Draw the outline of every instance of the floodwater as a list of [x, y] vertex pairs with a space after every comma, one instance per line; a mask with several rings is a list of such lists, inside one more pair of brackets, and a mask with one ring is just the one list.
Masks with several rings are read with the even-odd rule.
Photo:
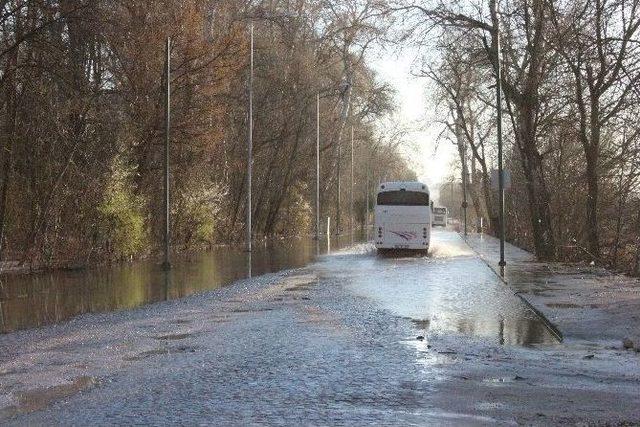
[[[327, 257], [309, 268], [324, 270], [328, 277], [334, 277], [350, 292], [360, 298], [371, 302], [398, 317], [409, 319], [414, 325], [416, 335], [425, 336], [424, 344], [435, 334], [477, 338], [500, 345], [554, 344], [559, 341], [542, 319], [517, 297], [469, 247], [456, 232], [434, 230], [429, 256], [378, 256], [371, 244], [363, 244]], [[155, 262], [143, 262], [78, 272], [53, 272], [49, 274], [5, 276], [0, 287], [0, 329], [3, 333], [60, 322], [81, 314], [129, 309], [156, 302], [175, 299], [221, 287], [242, 279], [282, 270], [303, 267], [315, 261], [318, 257], [364, 241], [362, 237], [343, 236], [339, 239], [315, 241], [307, 237], [256, 243], [252, 254], [245, 253], [242, 247], [224, 247], [174, 260], [173, 269], [168, 273], [163, 272]]]
[[536, 345], [534, 350], [516, 345], [552, 341], [543, 325], [454, 233], [436, 232], [430, 257], [378, 257], [372, 244], [362, 244], [322, 257], [307, 267], [284, 274], [246, 280], [219, 292], [191, 297], [174, 304], [158, 304], [139, 311], [82, 317], [62, 325], [0, 336], [0, 425], [153, 425], [176, 424], [236, 425], [387, 425], [582, 424], [638, 424], [640, 365], [634, 352], [606, 349], [596, 336], [564, 345]]
[[350, 287], [354, 292], [402, 318], [410, 319], [415, 326], [416, 334], [427, 339], [435, 334], [477, 338], [497, 344], [516, 345], [556, 344], [560, 341], [539, 315], [532, 311], [467, 245], [457, 233], [447, 231], [433, 230], [431, 248], [428, 257], [386, 256], [363, 257], [343, 268], [351, 274]]
[[103, 312], [135, 308], [146, 304], [179, 298], [224, 286], [241, 279], [282, 270], [302, 267], [313, 261], [319, 256], [363, 240], [362, 236], [351, 236], [345, 235], [338, 238], [332, 236], [329, 241], [325, 236], [319, 242], [309, 238], [297, 238], [270, 240], [255, 243], [251, 255], [240, 246], [217, 247], [210, 251], [174, 259], [172, 269], [168, 274], [161, 270], [157, 262], [139, 262], [110, 268], [92, 269], [76, 272], [59, 271], [33, 275], [12, 275], [0, 276], [0, 332], [5, 333], [60, 322], [85, 313]]

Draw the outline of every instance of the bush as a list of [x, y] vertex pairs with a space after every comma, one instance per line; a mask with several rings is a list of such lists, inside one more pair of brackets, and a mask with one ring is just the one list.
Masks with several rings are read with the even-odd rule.
[[99, 207], [100, 219], [100, 234], [104, 242], [104, 248], [113, 258], [120, 259], [129, 258], [139, 255], [147, 249], [149, 244], [149, 234], [143, 209], [145, 205], [139, 196], [135, 195], [131, 189], [130, 175], [124, 168], [120, 162], [116, 162], [110, 183], [106, 189], [103, 201]]

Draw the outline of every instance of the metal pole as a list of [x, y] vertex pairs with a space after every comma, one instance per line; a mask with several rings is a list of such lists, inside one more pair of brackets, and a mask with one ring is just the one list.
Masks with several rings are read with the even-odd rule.
[[316, 220], [316, 239], [319, 239], [320, 233], [320, 96], [318, 92], [316, 101], [316, 184], [315, 206]]
[[331, 252], [331, 243], [330, 218], [328, 215], [327, 220], [326, 236], [327, 242], [327, 253], [330, 254]]
[[353, 224], [354, 214], [354, 129], [352, 124], [351, 129], [351, 160], [350, 183], [350, 228], [352, 235], [354, 230]]
[[339, 236], [340, 234], [340, 226], [341, 214], [340, 210], [341, 182], [341, 158], [342, 154], [341, 153], [342, 147], [341, 134], [338, 139], [337, 154], [337, 183], [336, 206], [336, 235]]
[[167, 38], [166, 42], [165, 63], [166, 61], [165, 78], [165, 136], [164, 159], [164, 191], [165, 195], [164, 199], [165, 216], [164, 221], [165, 225], [164, 236], [164, 257], [163, 268], [168, 271], [171, 267], [170, 260], [170, 185], [169, 164], [170, 126], [171, 109], [170, 107], [171, 85], [171, 39]]
[[252, 252], [248, 252], [247, 255], [247, 278], [252, 278]]
[[496, 24], [496, 77], [497, 81], [496, 88], [497, 124], [498, 157], [499, 193], [499, 211], [500, 233], [500, 257], [499, 266], [503, 269], [506, 264], [505, 259], [505, 210], [504, 187], [503, 156], [502, 129], [502, 111], [501, 107], [502, 101], [502, 81], [501, 58], [500, 52], [501, 48], [499, 21], [497, 15], [497, 2], [495, 2]]
[[365, 222], [366, 240], [369, 241], [369, 233], [370, 201], [370, 157], [367, 167], [366, 191], [366, 203]]
[[253, 84], [254, 62], [254, 27], [252, 22], [250, 25], [250, 60], [248, 114], [248, 138], [247, 161], [247, 193], [246, 228], [246, 250], [250, 252], [252, 249], [252, 183], [253, 139]]
[[462, 186], [463, 198], [461, 206], [461, 216], [463, 220], [465, 239], [468, 235], [467, 222], [467, 209], [468, 205], [467, 200], [467, 169], [466, 138], [462, 134], [460, 122], [460, 118], [456, 116], [455, 123], [455, 133], [458, 149], [461, 156], [462, 176]]
[[462, 204], [464, 216], [464, 235], [466, 238], [468, 234], [467, 223], [467, 210], [468, 206], [467, 197], [467, 166], [466, 161], [467, 163], [466, 144], [466, 139], [463, 139], [463, 177], [462, 175], [463, 183], [463, 202]]

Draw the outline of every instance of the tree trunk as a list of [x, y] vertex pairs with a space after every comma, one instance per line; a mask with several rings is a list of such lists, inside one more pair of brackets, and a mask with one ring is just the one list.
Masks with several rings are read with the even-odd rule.
[[616, 217], [616, 222], [614, 242], [610, 257], [610, 266], [615, 269], [617, 265], [618, 252], [620, 247], [620, 240], [622, 229], [622, 222], [623, 212], [625, 208], [628, 191], [628, 187], [623, 188], [624, 171], [624, 165], [621, 171], [618, 186], [619, 198], [617, 206]]
[[587, 189], [588, 191], [586, 201], [586, 233], [588, 241], [589, 252], [594, 259], [600, 258], [599, 230], [598, 225], [597, 208], [599, 192], [597, 166], [597, 151], [590, 150], [586, 153], [586, 167]]
[[598, 167], [600, 140], [600, 129], [599, 118], [600, 114], [599, 103], [599, 99], [596, 95], [591, 97], [591, 107], [589, 124], [590, 130], [589, 139], [584, 133], [582, 136], [585, 155], [587, 187], [586, 210], [586, 232], [589, 251], [592, 257], [597, 260], [600, 256], [598, 213], [599, 184], [598, 179]]
[[555, 243], [553, 233], [550, 206], [550, 198], [546, 183], [541, 156], [537, 149], [535, 132], [533, 128], [534, 118], [533, 109], [526, 107], [521, 109], [521, 116], [519, 125], [522, 145], [521, 152], [523, 170], [527, 181], [526, 187], [529, 200], [530, 214], [535, 253], [542, 260], [551, 260], [555, 258]]

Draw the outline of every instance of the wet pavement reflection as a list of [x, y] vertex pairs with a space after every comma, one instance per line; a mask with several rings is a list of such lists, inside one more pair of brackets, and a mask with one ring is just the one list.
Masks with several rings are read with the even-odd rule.
[[386, 256], [371, 256], [349, 266], [354, 275], [351, 287], [358, 295], [371, 299], [398, 316], [410, 319], [415, 327], [417, 335], [428, 338], [432, 334], [442, 334], [453, 333], [491, 340], [497, 344], [517, 345], [550, 344], [558, 343], [558, 339], [547, 327], [540, 317], [535, 313], [479, 259], [456, 233], [438, 230], [433, 232], [431, 249], [428, 257]]
[[255, 243], [251, 254], [244, 251], [242, 246], [232, 246], [217, 247], [210, 251], [174, 259], [173, 268], [168, 274], [162, 271], [156, 262], [141, 262], [110, 268], [104, 268], [75, 272], [60, 271], [33, 275], [12, 275], [0, 276], [0, 332], [4, 333], [63, 321], [83, 313], [102, 312], [139, 307], [146, 304], [179, 298], [220, 287], [241, 279], [282, 270], [302, 267], [312, 262], [319, 256], [363, 240], [361, 235], [344, 235], [338, 238], [323, 236], [319, 241], [309, 238], [297, 238], [270, 240]]

